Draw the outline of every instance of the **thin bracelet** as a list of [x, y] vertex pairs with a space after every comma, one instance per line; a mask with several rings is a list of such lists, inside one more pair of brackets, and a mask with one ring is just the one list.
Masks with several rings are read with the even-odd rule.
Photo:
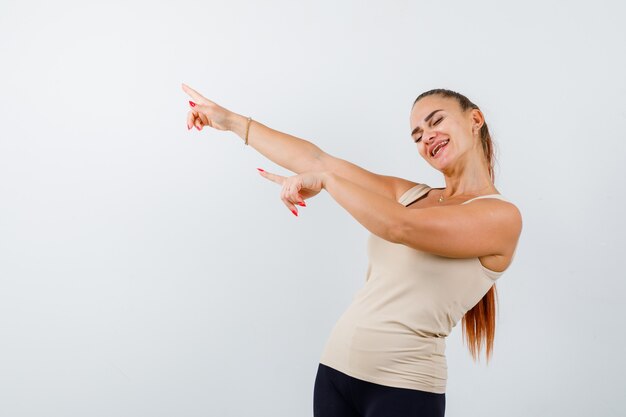
[[245, 137], [245, 144], [247, 147], [248, 143], [248, 135], [250, 126], [252, 119], [251, 117], [247, 117], [247, 123]]

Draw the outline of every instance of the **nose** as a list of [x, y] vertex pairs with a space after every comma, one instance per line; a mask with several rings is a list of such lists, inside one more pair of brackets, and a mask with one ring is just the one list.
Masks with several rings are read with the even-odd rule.
[[423, 139], [424, 143], [428, 144], [432, 143], [432, 142], [436, 136], [436, 132], [431, 130], [426, 130], [428, 131], [424, 131], [423, 135]]

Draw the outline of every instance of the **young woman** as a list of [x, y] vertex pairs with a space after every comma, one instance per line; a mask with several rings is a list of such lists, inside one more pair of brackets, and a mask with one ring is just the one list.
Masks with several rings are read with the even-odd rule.
[[376, 417], [443, 416], [445, 412], [445, 393], [447, 374], [445, 339], [459, 320], [463, 321], [463, 332], [474, 360], [485, 347], [488, 361], [492, 352], [495, 327], [495, 282], [511, 264], [522, 228], [522, 217], [516, 206], [500, 195], [494, 185], [492, 141], [481, 110], [464, 96], [456, 92], [443, 89], [430, 90], [417, 97], [410, 112], [410, 133], [421, 156], [444, 176], [445, 188], [437, 188], [400, 178], [375, 174], [349, 162], [327, 154], [311, 142], [274, 130], [256, 121], [224, 109], [183, 84], [183, 90], [192, 97], [186, 125], [200, 130], [205, 126], [232, 131], [263, 155], [297, 175], [285, 177], [260, 170], [262, 176], [281, 185], [281, 200], [296, 216], [298, 212], [296, 205], [305, 207], [305, 200], [325, 190], [360, 223], [371, 232], [368, 243], [369, 264], [365, 283], [335, 326], [327, 342], [318, 367], [314, 391], [314, 417]]

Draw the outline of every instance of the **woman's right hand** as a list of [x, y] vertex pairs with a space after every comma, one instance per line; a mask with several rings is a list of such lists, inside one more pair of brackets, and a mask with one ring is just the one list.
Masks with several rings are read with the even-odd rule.
[[232, 130], [230, 125], [235, 115], [234, 113], [220, 106], [204, 97], [199, 93], [190, 87], [183, 83], [182, 88], [192, 99], [190, 102], [191, 109], [188, 113], [187, 118], [187, 126], [190, 130], [194, 125], [199, 131], [204, 126], [209, 126], [219, 130]]

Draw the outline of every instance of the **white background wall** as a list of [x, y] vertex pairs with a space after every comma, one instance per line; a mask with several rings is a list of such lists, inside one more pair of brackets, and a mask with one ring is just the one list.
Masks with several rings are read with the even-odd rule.
[[500, 307], [493, 362], [473, 364], [457, 326], [448, 341], [447, 416], [625, 416], [623, 300], [624, 202], [625, 103], [624, 4], [618, 1], [430, 2], [315, 1], [311, 2], [176, 1], [40, 2], [1, 0], [0, 13], [0, 416], [311, 416], [315, 373], [328, 333], [365, 280], [367, 231], [324, 192], [293, 216], [279, 200], [279, 187], [257, 175], [256, 166], [282, 174], [290, 173], [263, 158], [230, 132], [186, 130], [187, 97], [179, 87], [184, 81], [220, 104], [275, 128], [309, 139], [326, 151], [377, 172], [441, 186], [444, 179], [421, 159], [409, 137], [408, 111], [416, 95], [432, 88], [450, 88], [466, 95], [482, 108], [500, 152], [495, 186], [521, 209], [525, 224], [514, 264], [498, 282]]

